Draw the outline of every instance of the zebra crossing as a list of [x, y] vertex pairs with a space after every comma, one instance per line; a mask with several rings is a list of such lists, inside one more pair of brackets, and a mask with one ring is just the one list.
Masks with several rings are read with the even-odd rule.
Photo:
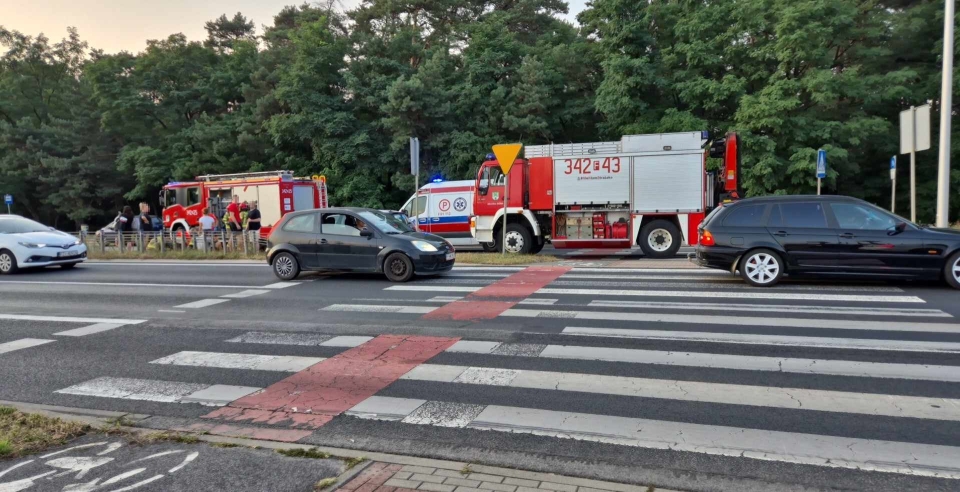
[[[196, 405], [198, 419], [240, 421], [246, 425], [309, 429], [319, 440], [340, 422], [373, 422], [394, 427], [429, 426], [463, 433], [482, 432], [521, 434], [566, 442], [579, 441], [611, 446], [960, 480], [960, 326], [949, 307], [929, 302], [925, 291], [901, 285], [787, 283], [772, 289], [751, 289], [730, 281], [725, 272], [664, 269], [632, 273], [624, 269], [569, 269], [541, 286], [514, 282], [533, 292], [522, 298], [475, 298], [525, 270], [508, 268], [458, 268], [448, 277], [384, 287], [366, 298], [315, 307], [318, 318], [345, 316], [383, 320], [386, 315], [412, 324], [419, 319], [435, 328], [430, 337], [355, 333], [252, 331], [224, 333], [217, 350], [180, 350], [144, 362], [138, 373], [158, 375], [157, 379], [108, 376], [84, 380], [55, 391], [61, 395], [146, 401], [168, 405]], [[496, 339], [471, 337], [468, 330], [449, 331], [429, 315], [456, 303], [503, 303], [493, 315], [475, 320], [485, 333], [498, 326], [504, 335]], [[243, 386], [216, 380], [223, 372], [274, 374], [274, 385]], [[206, 382], [170, 380], [177, 368], [211, 376]], [[289, 355], [289, 346], [317, 354]], [[281, 393], [283, 402], [274, 404], [266, 395]]]

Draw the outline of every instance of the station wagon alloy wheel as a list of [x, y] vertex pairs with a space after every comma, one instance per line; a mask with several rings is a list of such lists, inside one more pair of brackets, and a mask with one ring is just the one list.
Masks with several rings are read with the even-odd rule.
[[749, 255], [746, 259], [743, 268], [744, 274], [748, 281], [753, 284], [759, 286], [773, 285], [779, 279], [781, 271], [780, 260], [771, 253], [761, 251]]
[[960, 282], [960, 256], [958, 256], [954, 263], [953, 262], [952, 270], [954, 278], [959, 284]]
[[669, 250], [673, 243], [673, 235], [667, 230], [662, 228], [658, 228], [650, 232], [647, 239], [649, 247], [656, 252], [663, 252]]

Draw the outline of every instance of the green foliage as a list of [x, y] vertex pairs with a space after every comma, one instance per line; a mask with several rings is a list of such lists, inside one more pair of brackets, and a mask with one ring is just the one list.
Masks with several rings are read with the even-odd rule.
[[[743, 137], [744, 185], [750, 195], [812, 192], [816, 149], [828, 149], [830, 170], [825, 189], [886, 204], [889, 191], [887, 161], [898, 150], [898, 111], [932, 100], [937, 118], [943, 5], [935, 0], [780, 0], [674, 1], [592, 0], [574, 27], [558, 17], [568, 9], [563, 0], [364, 0], [346, 13], [308, 4], [283, 8], [261, 34], [241, 12], [206, 22], [207, 39], [189, 42], [181, 33], [147, 43], [143, 52], [108, 55], [88, 47], [74, 30], [57, 42], [0, 28], [0, 193], [16, 194], [15, 212], [63, 227], [107, 221], [125, 201], [153, 200], [162, 184], [203, 174], [288, 169], [301, 175], [326, 174], [334, 204], [396, 208], [411, 195], [414, 180], [408, 174], [408, 138], [421, 139], [422, 174], [469, 179], [492, 144], [513, 141], [534, 144], [618, 139], [622, 134], [706, 130], [716, 135], [738, 130]], [[918, 201], [921, 220], [933, 220], [936, 151], [918, 153]], [[907, 210], [907, 179], [900, 179], [898, 211]], [[960, 184], [960, 169], [953, 174], [954, 191]]]

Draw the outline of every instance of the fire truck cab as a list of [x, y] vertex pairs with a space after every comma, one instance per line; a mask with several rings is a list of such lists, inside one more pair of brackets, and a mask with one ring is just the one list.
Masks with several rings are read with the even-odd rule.
[[[708, 132], [675, 133], [623, 136], [619, 141], [576, 144], [556, 144], [524, 147], [525, 158], [517, 160], [506, 177], [491, 155], [478, 170], [471, 231], [478, 241], [495, 243], [495, 249], [515, 253], [536, 253], [549, 241], [557, 248], [631, 248], [637, 246], [650, 258], [673, 257], [682, 244], [695, 245], [697, 227], [709, 211], [723, 200], [739, 198], [739, 157], [736, 134], [731, 133], [707, 147]], [[707, 155], [724, 158], [724, 172], [719, 178], [705, 170]], [[507, 217], [504, 221], [505, 184], [509, 187]], [[506, 226], [506, 245], [503, 239], [504, 222]]]
[[285, 214], [292, 211], [327, 207], [327, 195], [326, 180], [322, 175], [309, 178], [295, 178], [290, 170], [265, 172], [200, 176], [190, 182], [172, 182], [164, 186], [160, 197], [164, 227], [175, 233], [197, 227], [204, 208], [209, 208], [211, 214], [218, 218], [223, 216], [232, 199], [242, 202], [257, 202], [261, 213], [261, 235], [265, 237], [270, 233], [273, 225]]

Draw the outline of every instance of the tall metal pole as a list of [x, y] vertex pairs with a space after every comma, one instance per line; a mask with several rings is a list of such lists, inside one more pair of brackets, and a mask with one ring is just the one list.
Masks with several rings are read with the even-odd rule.
[[506, 240], [507, 235], [506, 231], [507, 227], [508, 198], [509, 188], [509, 181], [508, 177], [509, 173], [504, 173], [504, 205], [502, 233], [502, 254], [506, 255], [507, 251], [507, 247]]
[[915, 161], [916, 139], [916, 107], [910, 106], [912, 127], [910, 130], [913, 134], [910, 152], [910, 193], [911, 215], [911, 221], [916, 223], [916, 168]]
[[954, 32], [955, 0], [945, 0], [944, 41], [942, 82], [940, 111], [941, 115], [938, 176], [936, 222], [937, 227], [949, 227], [948, 209], [949, 203], [951, 132], [953, 61], [954, 53]]
[[892, 180], [891, 201], [891, 213], [896, 213], [895, 211], [895, 207], [896, 183], [896, 179], [894, 176]]
[[821, 195], [821, 178], [817, 178], [817, 194], [818, 196]]

